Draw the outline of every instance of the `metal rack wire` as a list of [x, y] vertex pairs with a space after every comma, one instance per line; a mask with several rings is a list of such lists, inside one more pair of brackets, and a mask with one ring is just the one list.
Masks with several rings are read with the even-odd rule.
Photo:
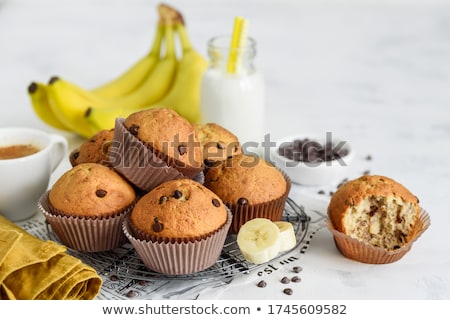
[[[248, 273], [259, 266], [248, 262], [241, 254], [236, 242], [236, 235], [230, 234], [226, 240], [221, 255], [215, 264], [209, 268], [193, 274], [185, 275], [167, 275], [155, 272], [145, 267], [133, 247], [128, 243], [117, 249], [105, 252], [91, 253], [81, 252], [68, 248], [69, 253], [95, 268], [99, 274], [106, 276], [113, 275], [139, 280], [199, 280], [215, 278], [229, 279], [234, 277], [235, 275]], [[308, 231], [311, 219], [306, 213], [303, 207], [294, 202], [292, 199], [288, 198], [285, 207], [283, 216], [283, 220], [291, 222], [293, 224], [297, 242], [296, 246], [290, 250], [283, 252], [274, 259], [278, 259], [282, 256], [297, 249], [304, 240]], [[47, 231], [50, 237], [58, 241], [49, 224], [47, 224]]]

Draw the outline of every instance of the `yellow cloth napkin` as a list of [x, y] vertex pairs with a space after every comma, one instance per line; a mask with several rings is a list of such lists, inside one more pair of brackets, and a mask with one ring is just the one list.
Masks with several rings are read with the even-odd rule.
[[82, 300], [92, 299], [96, 297], [102, 287], [102, 279], [93, 268], [85, 264], [80, 260], [66, 253], [66, 248], [52, 241], [43, 241], [31, 235], [0, 215], [0, 299], [35, 300], [51, 299], [56, 300], [73, 300], [77, 299]]

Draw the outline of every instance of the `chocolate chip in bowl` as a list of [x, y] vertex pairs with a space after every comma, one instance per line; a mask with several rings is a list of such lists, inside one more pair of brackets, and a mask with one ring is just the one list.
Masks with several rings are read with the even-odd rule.
[[354, 152], [348, 141], [334, 137], [331, 131], [320, 135], [316, 134], [312, 134], [294, 135], [282, 138], [276, 141], [275, 147], [271, 147], [270, 157], [270, 161], [285, 172], [291, 179], [294, 183], [312, 186], [328, 185], [340, 181], [345, 177], [349, 167], [354, 157]]

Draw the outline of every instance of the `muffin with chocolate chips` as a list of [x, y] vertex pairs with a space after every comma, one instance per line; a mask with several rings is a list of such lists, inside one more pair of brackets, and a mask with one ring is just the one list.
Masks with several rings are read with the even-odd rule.
[[77, 148], [73, 150], [70, 154], [69, 159], [72, 166], [75, 166], [81, 163], [99, 163], [104, 165], [108, 165], [109, 161], [109, 154], [114, 135], [114, 128], [109, 130], [101, 130], [85, 141]]
[[136, 200], [136, 194], [132, 186], [121, 176], [111, 168], [97, 163], [82, 163], [65, 172], [54, 184], [50, 190], [40, 199], [39, 206], [47, 220], [62, 243], [76, 250], [93, 252], [110, 250], [119, 246], [126, 241], [122, 231], [122, 223], [125, 217], [131, 210]]
[[215, 123], [203, 123], [199, 124], [194, 124], [195, 131], [203, 149], [203, 156], [205, 168], [213, 166], [216, 162], [225, 160], [230, 157], [242, 153], [241, 145], [237, 137], [231, 132], [225, 128]]
[[400, 259], [411, 247], [411, 243], [429, 226], [429, 219], [427, 215], [419, 206], [419, 199], [402, 184], [388, 177], [377, 175], [365, 175], [356, 179], [346, 182], [333, 194], [328, 207], [329, 226], [334, 236], [337, 247], [343, 255], [355, 260], [368, 263], [389, 263]]
[[283, 213], [286, 200], [291, 187], [291, 183], [289, 179], [282, 171], [263, 159], [255, 155], [241, 154], [225, 160], [218, 165], [210, 168], [205, 175], [205, 186], [218, 195], [230, 209], [233, 214], [232, 232], [237, 233], [242, 225], [246, 222], [255, 218], [265, 218], [275, 221], [281, 220]]
[[194, 178], [203, 171], [203, 163], [202, 148], [197, 138], [192, 124], [173, 110], [169, 108], [152, 108], [133, 113], [124, 119], [117, 119], [114, 132], [114, 140], [110, 160], [114, 168], [139, 188], [145, 191], [149, 191], [161, 183], [165, 181], [181, 178]]
[[179, 179], [165, 182], [152, 190], [139, 199], [128, 218], [123, 225], [125, 233], [144, 263], [149, 269], [166, 274], [189, 274], [203, 270], [213, 265], [219, 256], [221, 251], [231, 223], [231, 213], [218, 196], [201, 184], [191, 179]]

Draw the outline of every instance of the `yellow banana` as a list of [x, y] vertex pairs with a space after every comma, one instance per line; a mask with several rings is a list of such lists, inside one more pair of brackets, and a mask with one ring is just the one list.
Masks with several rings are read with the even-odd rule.
[[45, 123], [50, 126], [57, 129], [62, 130], [71, 130], [66, 126], [56, 117], [51, 108], [47, 97], [46, 86], [44, 83], [38, 82], [32, 82], [28, 87], [28, 93], [32, 107], [37, 116]]
[[183, 23], [178, 23], [176, 27], [182, 46], [182, 56], [178, 64], [178, 68], [174, 83], [167, 95], [161, 100], [154, 104], [152, 107], [167, 107], [172, 108], [188, 120], [193, 123], [199, 122], [201, 118], [200, 107], [200, 88], [203, 75], [207, 68], [208, 64], [206, 59], [194, 49], [186, 31], [185, 27]]
[[133, 91], [129, 94], [118, 98], [114, 100], [115, 104], [126, 107], [137, 108], [148, 106], [154, 103], [166, 95], [172, 84], [176, 73], [177, 63], [174, 34], [174, 25], [165, 25], [165, 36], [166, 52], [164, 57], [160, 58], [153, 70], [148, 74], [146, 79]]
[[158, 23], [154, 40], [149, 53], [140, 59], [133, 65], [119, 76], [108, 82], [96, 88], [91, 90], [92, 93], [105, 98], [117, 98], [129, 94], [134, 90], [139, 87], [153, 69], [159, 59], [161, 43], [162, 42], [164, 29], [162, 25]]
[[63, 81], [57, 77], [53, 77], [49, 82], [47, 89], [47, 94], [50, 107], [52, 111], [59, 121], [64, 124], [67, 128], [83, 137], [88, 138], [96, 133], [88, 124], [85, 119], [84, 115], [89, 105], [86, 105], [86, 101], [72, 90], [67, 90]]
[[176, 23], [176, 30], [181, 40], [183, 55], [178, 63], [177, 72], [175, 76], [174, 82], [168, 93], [158, 102], [148, 106], [132, 107], [120, 105], [105, 108], [94, 105], [85, 113], [87, 122], [91, 125], [92, 130], [101, 130], [110, 128], [114, 126], [116, 118], [125, 118], [130, 114], [140, 110], [157, 107], [165, 107], [172, 108], [192, 123], [199, 122], [201, 117], [200, 110], [200, 89], [201, 79], [207, 67], [207, 60], [197, 52], [193, 47], [187, 34], [185, 27], [182, 23]]

